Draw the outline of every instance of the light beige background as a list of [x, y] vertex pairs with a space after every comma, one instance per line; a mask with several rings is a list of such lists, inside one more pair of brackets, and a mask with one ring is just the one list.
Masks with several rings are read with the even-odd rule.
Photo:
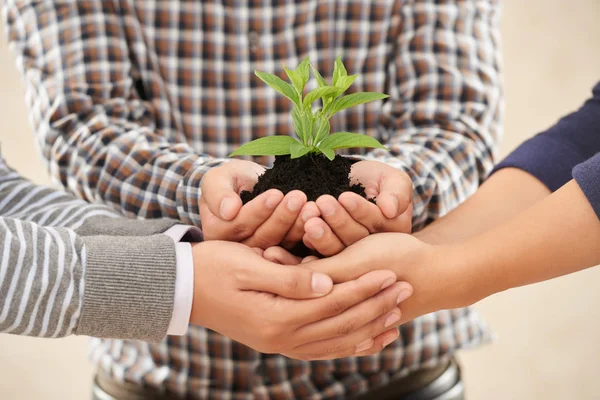
[[[497, 343], [462, 355], [469, 400], [546, 399], [600, 399], [600, 269], [587, 271], [553, 281], [497, 295], [477, 305], [498, 335]], [[505, 136], [502, 155], [521, 141], [553, 123], [560, 116], [576, 108], [589, 93], [591, 87], [600, 77], [600, 23], [600, 0], [506, 0], [503, 23], [506, 90]], [[0, 399], [87, 399], [92, 371], [86, 360], [86, 339], [41, 340], [6, 336], [0, 336]], [[25, 175], [38, 182], [47, 182], [47, 176], [35, 151], [24, 105], [21, 82], [15, 71], [13, 59], [2, 39], [0, 46], [0, 137], [4, 154], [10, 163]]]

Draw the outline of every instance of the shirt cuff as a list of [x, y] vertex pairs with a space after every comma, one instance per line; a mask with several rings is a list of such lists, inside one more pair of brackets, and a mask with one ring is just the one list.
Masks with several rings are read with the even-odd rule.
[[167, 230], [164, 234], [170, 237], [176, 244], [176, 274], [174, 304], [172, 317], [167, 332], [168, 335], [172, 335], [181, 336], [186, 334], [189, 324], [193, 298], [194, 278], [194, 266], [191, 245], [181, 241], [188, 237], [193, 239], [197, 237], [201, 238], [201, 232], [197, 227], [182, 225], [175, 225]]

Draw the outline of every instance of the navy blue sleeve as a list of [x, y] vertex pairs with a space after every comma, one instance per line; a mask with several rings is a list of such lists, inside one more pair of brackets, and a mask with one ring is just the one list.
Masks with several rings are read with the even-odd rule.
[[573, 168], [591, 158], [600, 151], [600, 82], [592, 90], [593, 95], [579, 110], [562, 118], [554, 126], [525, 142], [496, 166], [492, 173], [504, 168], [511, 167], [523, 170], [533, 175], [547, 186], [551, 191], [555, 191], [573, 178]]
[[600, 154], [598, 154], [585, 162], [576, 166], [573, 170], [573, 176], [576, 181], [588, 199], [599, 219], [600, 219]]

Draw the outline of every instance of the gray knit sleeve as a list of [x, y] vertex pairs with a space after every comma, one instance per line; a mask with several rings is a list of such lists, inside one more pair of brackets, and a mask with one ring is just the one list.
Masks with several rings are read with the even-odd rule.
[[24, 179], [5, 165], [0, 158], [0, 297], [0, 332], [41, 337], [59, 337], [75, 334], [103, 337], [139, 339], [149, 341], [160, 341], [166, 334], [173, 309], [176, 272], [175, 244], [171, 238], [160, 234], [177, 222], [164, 220], [146, 221], [126, 219], [105, 206], [87, 203], [59, 190], [34, 184]]

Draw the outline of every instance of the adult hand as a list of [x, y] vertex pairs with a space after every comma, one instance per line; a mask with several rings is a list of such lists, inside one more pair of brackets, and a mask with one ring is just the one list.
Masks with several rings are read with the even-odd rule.
[[[463, 307], [472, 304], [479, 299], [476, 286], [477, 279], [469, 271], [464, 261], [471, 255], [459, 253], [453, 246], [435, 246], [427, 244], [408, 234], [383, 233], [370, 236], [354, 244], [335, 256], [322, 259], [312, 259], [301, 266], [329, 275], [336, 283], [350, 281], [371, 271], [384, 268], [394, 271], [398, 280], [410, 283], [414, 289], [414, 293], [402, 306], [402, 318], [397, 324], [404, 323], [424, 314], [443, 309]], [[291, 263], [300, 261], [280, 248], [273, 248], [264, 252], [265, 257], [285, 263]]]
[[410, 233], [412, 226], [412, 204], [413, 184], [410, 178], [406, 173], [381, 162], [373, 161], [360, 161], [353, 165], [351, 171], [351, 183], [360, 183], [364, 186], [368, 198], [375, 198], [376, 205], [357, 194], [350, 192], [342, 193], [337, 200], [331, 196], [322, 196], [316, 201], [321, 217], [309, 219], [304, 226], [305, 234], [303, 238], [306, 245], [316, 250], [324, 256], [330, 256], [338, 253], [347, 247], [373, 233], [390, 232]]
[[299, 241], [304, 233], [301, 214], [307, 219], [318, 216], [319, 212], [317, 206], [305, 207], [307, 198], [301, 191], [293, 191], [284, 196], [279, 190], [268, 190], [243, 206], [239, 194], [245, 190], [251, 191], [265, 168], [253, 162], [240, 160], [235, 160], [212, 169], [204, 176], [201, 186], [200, 214], [205, 240], [221, 240], [241, 242], [252, 247], [266, 248], [279, 244], [285, 240], [290, 243]]
[[255, 251], [239, 243], [212, 241], [193, 245], [193, 253], [196, 264], [194, 298], [191, 316], [192, 323], [211, 329], [264, 353], [279, 353], [292, 358], [307, 360], [326, 359], [373, 354], [397, 338], [397, 328], [391, 328], [401, 317], [398, 304], [412, 294], [412, 287], [405, 283], [397, 283], [394, 273], [390, 271], [372, 271], [349, 281], [334, 285], [328, 276], [300, 266], [283, 267], [265, 260]]

